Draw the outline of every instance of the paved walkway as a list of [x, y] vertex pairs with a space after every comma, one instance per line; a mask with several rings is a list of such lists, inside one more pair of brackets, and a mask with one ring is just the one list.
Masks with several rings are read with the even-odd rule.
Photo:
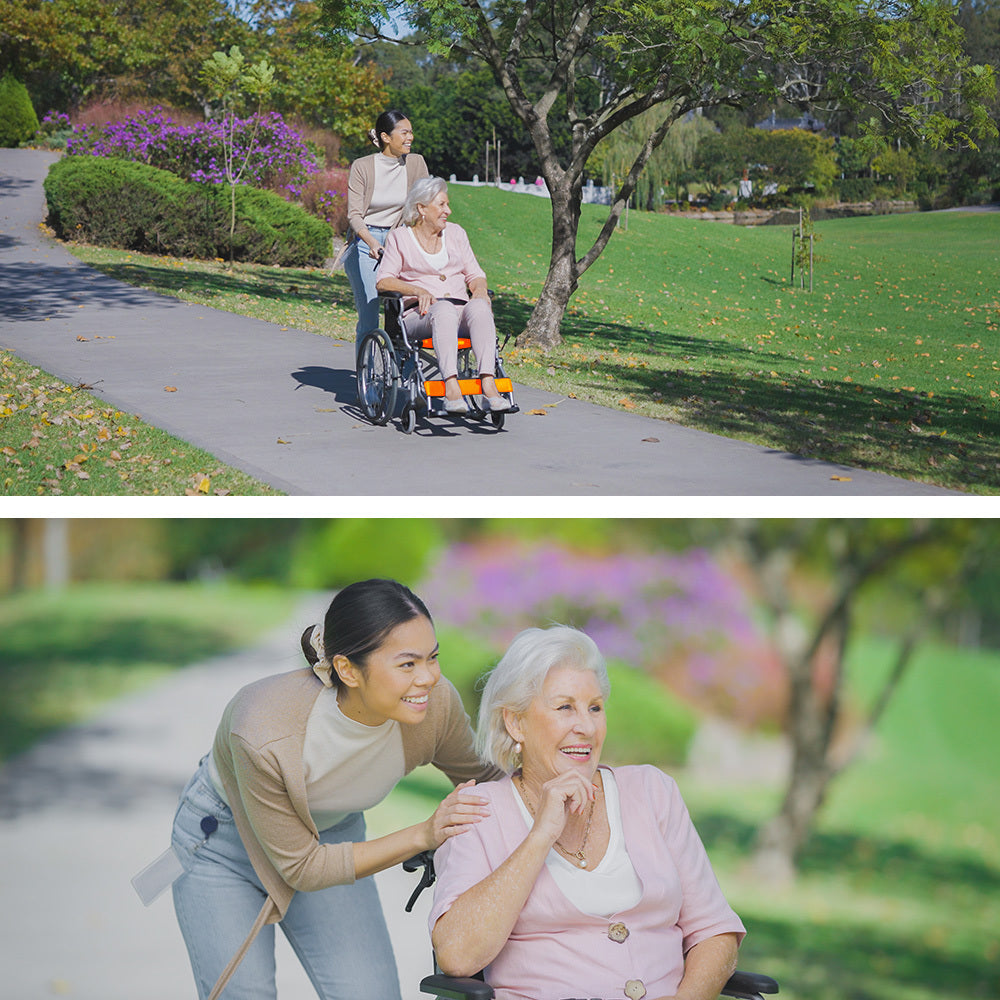
[[814, 460], [518, 386], [515, 395], [523, 411], [548, 407], [545, 416], [511, 415], [502, 434], [477, 424], [455, 426], [439, 420], [408, 437], [394, 424], [377, 429], [364, 421], [356, 407], [352, 344], [186, 303], [119, 283], [80, 263], [39, 228], [45, 213], [42, 180], [56, 155], [41, 151], [0, 149], [0, 346], [68, 382], [92, 384], [101, 398], [166, 430], [291, 495], [528, 496], [948, 496], [948, 491], [887, 476]]
[[[167, 847], [177, 796], [210, 744], [222, 709], [239, 687], [258, 678], [302, 665], [297, 638], [302, 628], [321, 614], [327, 600], [318, 597], [254, 648], [185, 668], [147, 691], [114, 703], [90, 723], [65, 730], [0, 768], [0, 995], [11, 1000], [49, 1000], [60, 995], [75, 1000], [182, 1000], [195, 997], [194, 983], [168, 892], [145, 909], [129, 883], [132, 876]], [[395, 945], [404, 1000], [417, 1000], [419, 979], [429, 971], [430, 951], [426, 927], [431, 895], [425, 892], [411, 915], [402, 910], [415, 879], [398, 868], [377, 877]], [[281, 1000], [315, 1000], [315, 993], [280, 932], [278, 940], [278, 983]]]

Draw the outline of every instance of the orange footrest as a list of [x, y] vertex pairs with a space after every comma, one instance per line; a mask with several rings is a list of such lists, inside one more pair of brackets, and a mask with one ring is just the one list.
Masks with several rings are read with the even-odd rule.
[[[471, 349], [471, 340], [467, 338], [458, 338], [457, 344], [458, 350], [467, 349]], [[433, 350], [433, 343], [432, 338], [426, 338], [421, 343], [421, 348], [425, 350]]]
[[[481, 379], [459, 379], [459, 385], [463, 395], [477, 395], [482, 394]], [[426, 394], [430, 397], [445, 397], [445, 380], [425, 380], [424, 385]], [[512, 381], [508, 378], [502, 377], [495, 380], [497, 390], [502, 393], [512, 393]]]

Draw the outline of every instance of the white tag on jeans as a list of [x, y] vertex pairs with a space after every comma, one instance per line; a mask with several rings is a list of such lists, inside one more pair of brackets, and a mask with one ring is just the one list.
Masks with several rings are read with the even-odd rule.
[[171, 846], [130, 880], [144, 905], [148, 906], [166, 890], [180, 875], [184, 874], [184, 869], [172, 846]]

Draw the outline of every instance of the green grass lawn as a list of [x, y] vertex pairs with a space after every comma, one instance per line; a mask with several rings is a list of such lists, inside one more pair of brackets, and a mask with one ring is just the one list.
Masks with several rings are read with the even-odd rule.
[[253, 642], [262, 632], [283, 622], [293, 611], [296, 595], [285, 589], [229, 585], [129, 583], [125, 584], [87, 584], [56, 591], [30, 591], [3, 597], [0, 610], [0, 762], [55, 729], [89, 718], [108, 700], [144, 686], [172, 670]]
[[[791, 227], [744, 227], [635, 211], [582, 281], [563, 323], [564, 344], [550, 353], [509, 346], [505, 356], [512, 377], [551, 391], [806, 455], [976, 493], [1000, 493], [1000, 213], [920, 213], [818, 222], [812, 293], [790, 283]], [[71, 247], [77, 255], [115, 277], [194, 301], [350, 340], [355, 314], [344, 273], [237, 265], [158, 258], [88, 247]], [[452, 185], [453, 219], [464, 226], [498, 296], [494, 306], [502, 332], [522, 330], [543, 281], [548, 259], [550, 208], [546, 200], [497, 190]], [[598, 231], [605, 209], [587, 205], [582, 213], [581, 251]]]
[[279, 492], [250, 476], [217, 460], [214, 456], [111, 406], [82, 387], [68, 385], [4, 351], [0, 355], [0, 496], [275, 495]]

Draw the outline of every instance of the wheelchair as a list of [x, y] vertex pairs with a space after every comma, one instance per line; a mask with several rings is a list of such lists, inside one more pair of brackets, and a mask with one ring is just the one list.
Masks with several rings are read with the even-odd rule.
[[[408, 335], [402, 317], [402, 295], [398, 293], [379, 293], [383, 306], [383, 327], [373, 330], [364, 335], [358, 349], [357, 374], [359, 404], [366, 418], [375, 425], [386, 425], [395, 415], [398, 398], [402, 395], [401, 427], [406, 434], [412, 433], [419, 419], [434, 414], [460, 418], [467, 416], [482, 422], [488, 420], [497, 431], [502, 429], [507, 415], [519, 411], [513, 400], [513, 385], [503, 369], [502, 351], [510, 338], [509, 333], [500, 344], [498, 337], [495, 381], [498, 392], [511, 404], [507, 411], [492, 411], [483, 393], [468, 338], [459, 338], [458, 373], [460, 387], [469, 409], [467, 415], [444, 412], [445, 381], [439, 367], [429, 338], [418, 341]], [[448, 299], [461, 306], [461, 300]]]
[[[445, 1000], [494, 1000], [494, 990], [482, 977], [460, 978], [448, 976], [440, 972], [435, 962], [435, 973], [422, 978], [420, 985], [421, 992]], [[764, 1000], [763, 994], [775, 994], [779, 992], [778, 983], [772, 978], [762, 974], [736, 970], [721, 990], [720, 995], [738, 1000]], [[404, 870], [412, 873], [422, 869], [421, 877], [406, 905], [406, 912], [410, 912], [416, 900], [423, 890], [434, 884], [435, 876], [432, 851], [427, 851], [403, 861]]]

